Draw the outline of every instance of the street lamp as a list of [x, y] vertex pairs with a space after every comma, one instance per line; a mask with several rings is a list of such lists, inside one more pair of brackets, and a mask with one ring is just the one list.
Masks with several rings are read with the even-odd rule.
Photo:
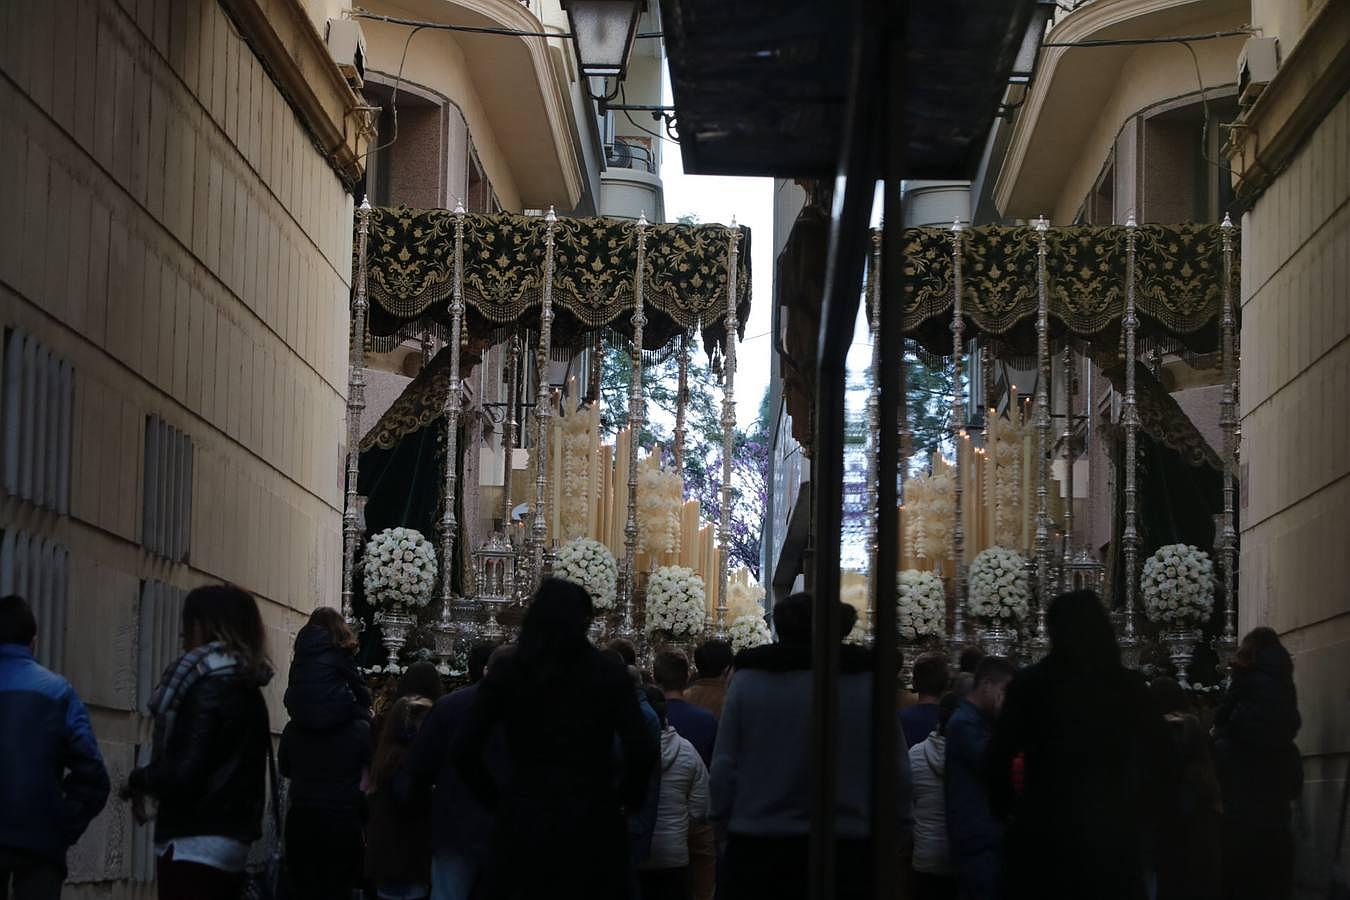
[[1008, 78], [1009, 83], [1025, 85], [1030, 83], [1035, 73], [1041, 44], [1049, 21], [1056, 9], [1056, 0], [1037, 0], [1032, 12], [1030, 20]]
[[561, 5], [567, 14], [580, 70], [583, 77], [624, 78], [636, 36], [639, 18], [646, 8], [646, 0], [561, 0]]

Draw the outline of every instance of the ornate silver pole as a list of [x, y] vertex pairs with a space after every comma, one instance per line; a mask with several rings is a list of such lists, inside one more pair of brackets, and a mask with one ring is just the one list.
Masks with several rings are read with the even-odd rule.
[[688, 392], [688, 373], [690, 346], [689, 335], [687, 331], [681, 334], [678, 368], [678, 378], [677, 401], [673, 453], [675, 470], [683, 476], [683, 463], [686, 438], [686, 423]]
[[453, 600], [452, 577], [457, 518], [455, 512], [455, 503], [458, 474], [458, 427], [461, 408], [461, 397], [459, 371], [462, 320], [464, 311], [463, 294], [463, 243], [465, 210], [461, 203], [455, 208], [453, 278], [450, 309], [451, 325], [449, 340], [449, 361], [450, 373], [444, 411], [446, 433], [443, 478], [444, 503], [441, 519], [440, 552], [442, 619], [448, 625]]
[[531, 544], [531, 586], [537, 586], [542, 579], [547, 537], [547, 524], [545, 514], [548, 483], [548, 451], [552, 400], [548, 372], [551, 355], [551, 335], [553, 318], [552, 297], [554, 270], [554, 233], [557, 217], [551, 205], [545, 217], [545, 251], [537, 364], [538, 385], [535, 401], [535, 418], [537, 427], [535, 497]]
[[508, 376], [506, 407], [502, 443], [504, 455], [504, 475], [501, 514], [503, 535], [509, 542], [511, 534], [510, 527], [512, 507], [511, 484], [518, 412], [516, 403], [518, 391], [519, 373], [520, 337], [514, 334], [510, 340], [507, 354]]
[[1052, 590], [1050, 566], [1048, 491], [1050, 472], [1050, 438], [1051, 424], [1050, 395], [1052, 374], [1049, 341], [1047, 256], [1049, 221], [1042, 215], [1035, 223], [1037, 238], [1037, 289], [1038, 293], [1037, 332], [1037, 383], [1034, 420], [1037, 438], [1037, 513], [1035, 539], [1035, 559], [1037, 579], [1037, 620], [1033, 643], [1041, 650], [1047, 642], [1046, 615]]
[[1238, 452], [1237, 429], [1238, 372], [1235, 345], [1236, 319], [1232, 286], [1233, 242], [1233, 224], [1227, 212], [1221, 225], [1222, 257], [1222, 308], [1221, 312], [1223, 384], [1221, 398], [1220, 426], [1223, 440], [1223, 509], [1219, 548], [1223, 570], [1223, 629], [1216, 644], [1220, 666], [1226, 669], [1228, 661], [1237, 648], [1235, 584], [1237, 539], [1234, 498], [1235, 489], [1234, 478]]
[[954, 486], [955, 500], [952, 546], [953, 564], [953, 644], [958, 653], [967, 640], [965, 621], [965, 607], [967, 588], [967, 569], [965, 561], [965, 546], [961, 449], [965, 427], [965, 408], [962, 380], [964, 346], [963, 281], [963, 225], [958, 217], [951, 226], [953, 286], [953, 307], [950, 327], [953, 335], [953, 365], [952, 430], [954, 438], [955, 456]]
[[723, 432], [723, 475], [721, 489], [721, 504], [718, 533], [722, 551], [719, 573], [719, 588], [715, 634], [720, 638], [726, 635], [726, 605], [729, 574], [732, 459], [735, 423], [734, 384], [736, 371], [737, 311], [737, 285], [740, 230], [733, 217], [728, 233], [727, 309], [725, 324], [724, 394], [721, 421]]
[[362, 201], [357, 213], [357, 268], [349, 349], [349, 378], [347, 408], [346, 494], [343, 521], [344, 542], [343, 549], [342, 611], [344, 619], [358, 629], [360, 624], [355, 618], [353, 606], [356, 552], [361, 535], [358, 508], [358, 494], [361, 424], [365, 403], [364, 351], [366, 332], [368, 263], [367, 259], [368, 239], [372, 210], [368, 198]]
[[1125, 394], [1122, 412], [1122, 423], [1125, 437], [1124, 460], [1125, 468], [1123, 546], [1125, 590], [1124, 633], [1120, 641], [1122, 655], [1128, 666], [1138, 666], [1140, 643], [1137, 632], [1135, 614], [1138, 572], [1139, 535], [1137, 525], [1137, 436], [1138, 424], [1135, 363], [1138, 320], [1135, 303], [1137, 221], [1132, 210], [1126, 221], [1126, 258], [1125, 311], [1122, 324], [1124, 335]]
[[1073, 587], [1069, 582], [1069, 567], [1073, 558], [1074, 491], [1075, 487], [1074, 408], [1076, 389], [1076, 370], [1074, 353], [1066, 336], [1063, 354], [1065, 404], [1065, 416], [1062, 437], [1066, 457], [1064, 527], [1062, 554], [1059, 577], [1060, 591], [1068, 591]]
[[867, 630], [869, 637], [874, 634], [874, 620], [877, 598], [877, 568], [879, 553], [878, 535], [879, 497], [879, 386], [881, 371], [880, 307], [881, 303], [881, 280], [880, 276], [882, 232], [874, 229], [871, 235], [871, 260], [867, 290], [870, 301], [869, 318], [869, 333], [872, 345], [869, 389], [866, 409], [869, 433], [866, 451], [866, 530], [869, 559], [868, 572], [868, 612]]
[[636, 561], [638, 526], [636, 506], [638, 477], [638, 451], [644, 416], [642, 389], [643, 369], [642, 363], [643, 331], [646, 321], [644, 304], [645, 260], [648, 223], [643, 212], [636, 223], [636, 267], [633, 290], [634, 294], [633, 335], [629, 400], [629, 429], [627, 503], [624, 537], [624, 558], [621, 571], [620, 596], [622, 615], [620, 634], [628, 638], [637, 633], [633, 607], [633, 600], [636, 582]]

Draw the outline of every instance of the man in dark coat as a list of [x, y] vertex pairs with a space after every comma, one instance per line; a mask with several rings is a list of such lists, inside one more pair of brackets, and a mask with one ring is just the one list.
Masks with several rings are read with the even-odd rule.
[[991, 900], [994, 896], [1000, 868], [999, 863], [1004, 834], [1004, 825], [992, 812], [985, 774], [985, 758], [992, 735], [994, 722], [1003, 706], [1005, 690], [1014, 673], [1013, 665], [1001, 657], [985, 657], [977, 667], [971, 688], [948, 723], [946, 734], [946, 771], [944, 784], [950, 856], [956, 870], [961, 900]]
[[[1044, 660], [1020, 672], [1011, 683], [988, 751], [987, 766], [992, 810], [1009, 825], [1004, 846], [1001, 900], [1078, 900], [1144, 900], [1146, 855], [1151, 813], [1157, 806], [1167, 753], [1167, 735], [1141, 674], [1123, 667], [1106, 609], [1094, 592], [1080, 591], [1055, 597], [1046, 616], [1052, 650]], [[1024, 787], [1019, 796], [1012, 776], [1015, 758], [1024, 758]]]
[[68, 681], [39, 665], [32, 655], [37, 631], [35, 616], [24, 599], [11, 595], [0, 600], [0, 897], [9, 896], [12, 882], [13, 896], [22, 900], [55, 900], [61, 895], [67, 849], [75, 843], [105, 803], [111, 785], [85, 708]]

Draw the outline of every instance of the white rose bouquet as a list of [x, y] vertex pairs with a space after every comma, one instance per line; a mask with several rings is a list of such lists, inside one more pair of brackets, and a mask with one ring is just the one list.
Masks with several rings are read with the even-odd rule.
[[376, 607], [386, 608], [398, 605], [425, 607], [430, 601], [437, 574], [437, 555], [432, 545], [420, 532], [409, 528], [398, 527], [383, 530], [372, 537], [366, 546], [363, 563], [364, 587], [367, 602]]
[[705, 623], [705, 589], [703, 580], [690, 568], [678, 566], [664, 566], [656, 569], [649, 577], [646, 593], [645, 616], [645, 632], [649, 635], [661, 633], [673, 638], [687, 638], [702, 633]]
[[728, 630], [728, 639], [734, 652], [767, 644], [772, 643], [772, 635], [768, 625], [762, 615], [749, 614], [740, 616], [734, 620]]
[[941, 578], [932, 572], [911, 569], [900, 572], [898, 576], [897, 607], [899, 633], [901, 638], [907, 640], [917, 640], [929, 637], [941, 637], [945, 631], [946, 606], [945, 591]]
[[841, 572], [840, 600], [855, 608], [856, 617], [853, 627], [844, 639], [848, 643], [858, 645], [866, 645], [870, 636], [867, 619], [868, 597], [868, 583], [865, 575], [855, 572]]
[[1208, 554], [1193, 545], [1173, 544], [1163, 546], [1145, 561], [1141, 586], [1146, 614], [1151, 621], [1161, 625], [1188, 626], [1201, 624], [1209, 618], [1213, 608], [1215, 582], [1213, 564]]
[[556, 577], [572, 582], [586, 589], [592, 598], [593, 605], [596, 610], [610, 610], [616, 605], [618, 572], [616, 560], [606, 545], [591, 538], [578, 538], [563, 544], [557, 552], [553, 572]]
[[1030, 596], [1030, 590], [1025, 569], [1025, 559], [1020, 553], [1003, 547], [990, 547], [977, 555], [970, 568], [968, 576], [968, 610], [973, 617], [990, 622], [1019, 623], [1027, 614]]

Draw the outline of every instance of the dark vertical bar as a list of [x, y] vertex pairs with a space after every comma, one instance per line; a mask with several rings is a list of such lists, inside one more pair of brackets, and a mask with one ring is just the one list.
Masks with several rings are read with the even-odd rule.
[[875, 0], [858, 0], [853, 4], [849, 94], [835, 193], [818, 345], [812, 482], [814, 555], [812, 666], [813, 680], [810, 768], [811, 826], [809, 887], [812, 900], [832, 900], [834, 893], [834, 855], [835, 769], [837, 757], [839, 650], [840, 615], [838, 609], [841, 547], [845, 362], [858, 310], [868, 239], [868, 229], [877, 173], [877, 129], [880, 117], [879, 35]]
[[901, 281], [904, 245], [901, 184], [906, 144], [894, 125], [902, 121], [903, 31], [900, 21], [886, 22], [885, 51], [885, 131], [882, 138], [883, 224], [880, 274], [879, 325], [876, 339], [881, 341], [878, 386], [877, 542], [874, 608], [874, 664], [871, 719], [872, 749], [872, 821], [875, 897], [890, 900], [898, 896], [900, 868], [900, 809], [895, 799], [898, 794], [896, 692], [900, 660], [895, 599], [900, 546], [897, 479], [900, 464], [899, 418], [904, 408], [905, 373], [901, 325]]

